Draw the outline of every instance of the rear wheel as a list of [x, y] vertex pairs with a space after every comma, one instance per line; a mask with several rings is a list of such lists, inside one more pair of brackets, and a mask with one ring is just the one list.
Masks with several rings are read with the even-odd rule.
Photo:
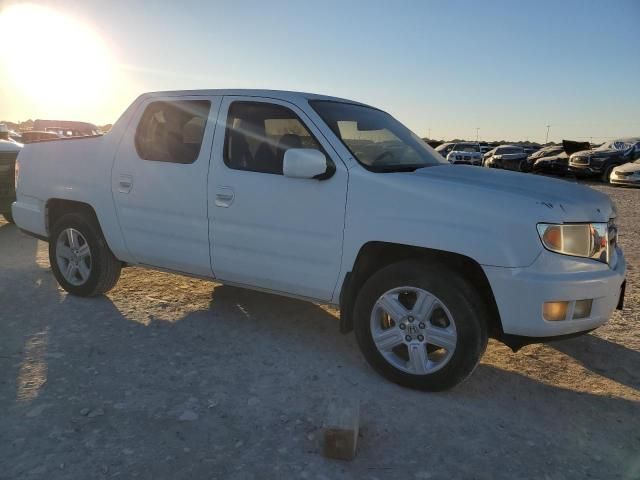
[[52, 270], [59, 284], [68, 292], [74, 295], [87, 297], [105, 293], [115, 286], [120, 276], [121, 264], [115, 257], [108, 247], [96, 220], [89, 215], [78, 213], [65, 214], [55, 222], [49, 243], [49, 257]]
[[475, 369], [487, 345], [487, 330], [481, 301], [475, 289], [457, 272], [441, 264], [415, 261], [402, 261], [386, 267], [375, 273], [363, 286], [357, 297], [354, 314], [355, 333], [360, 347], [368, 363], [380, 374], [391, 381], [404, 386], [421, 390], [436, 391], [451, 388], [465, 379]]
[[5, 218], [5, 220], [10, 223], [15, 223], [11, 212], [6, 212], [1, 215]]

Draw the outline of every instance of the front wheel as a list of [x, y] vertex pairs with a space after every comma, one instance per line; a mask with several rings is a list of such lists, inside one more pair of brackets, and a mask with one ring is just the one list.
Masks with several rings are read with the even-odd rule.
[[86, 297], [98, 295], [105, 293], [115, 286], [119, 278], [121, 270], [121, 263], [115, 257], [106, 243], [97, 221], [89, 215], [80, 213], [71, 213], [62, 216], [53, 226], [49, 243], [49, 254], [50, 264], [55, 277], [64, 290], [74, 295]]
[[602, 175], [602, 181], [606, 183], [609, 183], [612, 172], [616, 165], [612, 165], [612, 166], [607, 167]]
[[402, 261], [386, 267], [377, 272], [364, 284], [357, 297], [354, 314], [355, 334], [360, 347], [368, 363], [385, 378], [400, 385], [421, 390], [436, 391], [448, 389], [458, 384], [471, 374], [477, 365], [487, 345], [487, 329], [481, 300], [475, 289], [456, 271], [440, 264], [415, 261]]

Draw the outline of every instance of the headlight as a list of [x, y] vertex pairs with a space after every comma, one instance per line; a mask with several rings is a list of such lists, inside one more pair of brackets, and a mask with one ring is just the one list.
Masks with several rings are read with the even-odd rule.
[[547, 250], [562, 254], [590, 258], [606, 263], [608, 263], [608, 223], [569, 224], [546, 224], [542, 223], [537, 225], [537, 229], [541, 240]]

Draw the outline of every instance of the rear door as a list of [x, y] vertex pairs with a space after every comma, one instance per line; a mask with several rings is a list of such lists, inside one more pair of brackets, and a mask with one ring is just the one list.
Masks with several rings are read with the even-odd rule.
[[122, 233], [131, 256], [139, 263], [198, 275], [211, 277], [208, 224], [207, 179], [211, 149], [221, 97], [210, 96], [150, 97], [141, 105], [123, 138], [117, 151], [112, 174], [112, 189]]
[[[347, 189], [347, 169], [319, 130], [301, 109], [285, 101], [252, 97], [229, 97], [222, 102], [214, 144], [210, 178], [210, 201], [212, 241], [212, 264], [216, 277], [224, 281], [321, 300], [329, 300], [332, 296], [340, 270]], [[335, 174], [324, 180], [283, 177], [282, 164], [284, 153], [288, 148], [312, 148], [322, 150], [335, 167]]]

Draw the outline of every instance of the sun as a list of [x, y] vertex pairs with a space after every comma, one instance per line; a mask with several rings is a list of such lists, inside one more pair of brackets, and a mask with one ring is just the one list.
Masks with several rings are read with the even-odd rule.
[[3, 74], [0, 81], [4, 88], [11, 88], [19, 95], [24, 97], [40, 109], [54, 111], [73, 110], [104, 97], [113, 76], [114, 64], [107, 46], [97, 34], [79, 21], [50, 8], [29, 4], [15, 4], [0, 10], [0, 70]]

